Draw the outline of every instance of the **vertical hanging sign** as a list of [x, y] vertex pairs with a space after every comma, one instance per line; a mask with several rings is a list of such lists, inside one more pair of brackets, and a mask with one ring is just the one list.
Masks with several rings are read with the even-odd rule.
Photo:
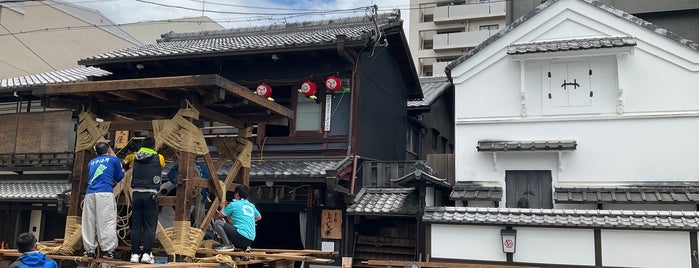
[[325, 112], [324, 127], [324, 131], [330, 131], [331, 120], [332, 116], [331, 111], [332, 113], [332, 94], [326, 94], [325, 107]]

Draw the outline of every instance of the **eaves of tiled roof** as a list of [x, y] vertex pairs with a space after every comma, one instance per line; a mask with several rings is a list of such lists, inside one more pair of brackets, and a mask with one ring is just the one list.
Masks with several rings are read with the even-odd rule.
[[420, 77], [420, 84], [422, 88], [423, 94], [424, 97], [420, 100], [412, 101], [408, 101], [407, 106], [409, 108], [428, 108], [451, 86], [451, 82], [445, 77]]
[[427, 207], [423, 216], [423, 221], [427, 223], [440, 223], [453, 224], [515, 226], [544, 227], [593, 228], [618, 229], [643, 229], [666, 230], [699, 230], [699, 211], [650, 211], [628, 210], [583, 210], [504, 208], [460, 207]]
[[636, 40], [632, 37], [602, 37], [598, 38], [570, 39], [550, 41], [531, 42], [512, 44], [507, 47], [507, 54], [512, 55], [553, 52], [566, 51], [582, 50], [606, 48], [625, 47], [636, 46]]
[[592, 187], [588, 188], [562, 187], [556, 187], [555, 192], [554, 199], [556, 203], [573, 203], [604, 204], [606, 203], [637, 204], [699, 204], [699, 187], [665, 187], [659, 186], [655, 187], [641, 186], [636, 187]]
[[[234, 54], [244, 52], [295, 49], [309, 48], [314, 49], [325, 46], [333, 46], [339, 41], [339, 36], [343, 36], [348, 43], [356, 42], [362, 45], [370, 39], [377, 28], [371, 19], [365, 16], [317, 21], [231, 29], [188, 33], [167, 33], [155, 44], [151, 44], [122, 49], [104, 53], [86, 58], [79, 61], [80, 64], [89, 65], [96, 65], [105, 63], [159, 58], [163, 59], [168, 58]], [[400, 16], [395, 13], [387, 13], [378, 15], [378, 24], [379, 30], [401, 26]]]
[[460, 185], [458, 184], [453, 187], [449, 197], [450, 200], [475, 201], [501, 201], [503, 192], [502, 187], [492, 186], [483, 186], [474, 184], [472, 185]]
[[477, 147], [477, 151], [481, 152], [500, 151], [547, 151], [570, 150], [575, 150], [577, 147], [577, 142], [573, 140], [551, 140], [547, 141], [478, 141]]
[[99, 77], [111, 75], [113, 73], [94, 67], [87, 67], [81, 66], [75, 68], [55, 71], [19, 77], [4, 79], [0, 80], [0, 92], [20, 89], [23, 88], [29, 88], [48, 84], [71, 83], [88, 81], [89, 77]]
[[[305, 159], [293, 160], [276, 160], [252, 161], [250, 171], [250, 180], [276, 179], [287, 180], [324, 180], [326, 175], [327, 170], [339, 170], [346, 166], [347, 161], [343, 161], [343, 159], [315, 159], [311, 160]], [[220, 168], [216, 174], [220, 177], [227, 177], [233, 163], [229, 161]]]
[[[681, 44], [694, 50], [699, 50], [699, 44], [691, 40], [682, 37], [666, 29], [658, 27], [656, 25], [634, 16], [626, 12], [600, 2], [595, 0], [579, 0], [584, 2], [630, 22], [645, 28], [658, 34]], [[449, 77], [451, 70], [499, 39], [544, 10], [561, 0], [549, 0], [536, 7], [528, 13], [514, 21], [505, 28], [493, 35], [465, 54], [453, 61], [445, 67], [445, 71]]]
[[368, 188], [364, 187], [357, 195], [352, 205], [347, 209], [347, 213], [353, 215], [366, 215], [389, 216], [417, 216], [419, 204], [418, 195], [415, 188]]
[[411, 182], [415, 182], [424, 181], [434, 185], [449, 189], [452, 187], [446, 179], [441, 179], [431, 174], [420, 169], [416, 169], [400, 178], [395, 178], [390, 180], [391, 182], [400, 184], [405, 185]]
[[0, 201], [54, 201], [58, 202], [58, 195], [71, 189], [71, 183], [63, 180], [22, 180], [4, 181], [0, 180]]

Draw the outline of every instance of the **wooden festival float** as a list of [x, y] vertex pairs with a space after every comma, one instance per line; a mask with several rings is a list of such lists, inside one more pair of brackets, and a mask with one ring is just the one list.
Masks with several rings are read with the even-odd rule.
[[[89, 259], [82, 257], [81, 218], [81, 204], [86, 189], [87, 173], [87, 162], [96, 155], [92, 149], [93, 145], [113, 131], [149, 131], [155, 137], [158, 149], [164, 155], [178, 153], [179, 168], [176, 179], [176, 196], [159, 196], [160, 206], [174, 206], [174, 222], [172, 227], [164, 228], [158, 223], [155, 253], [168, 254], [169, 260], [168, 267], [215, 267], [226, 265], [230, 267], [262, 263], [274, 266], [292, 265], [296, 260], [311, 263], [332, 263], [333, 259], [319, 258], [313, 255], [334, 255], [338, 253], [310, 250], [254, 249], [250, 252], [237, 251], [229, 252], [216, 252], [202, 240], [216, 210], [225, 206], [226, 190], [234, 188], [238, 184], [249, 185], [249, 178], [252, 144], [248, 139], [255, 124], [275, 120], [294, 119], [294, 112], [218, 75], [185, 76], [96, 81], [77, 83], [47, 85], [34, 90], [33, 95], [41, 96], [44, 107], [67, 108], [81, 111], [78, 119], [74, 166], [71, 178], [72, 185], [68, 208], [64, 238], [50, 243], [40, 243], [41, 251], [58, 261], [74, 261], [80, 266], [95, 266], [102, 263], [110, 267], [157, 267], [152, 265], [128, 263], [130, 248], [121, 240], [116, 252], [117, 260]], [[214, 137], [213, 142], [218, 158], [214, 161], [200, 126], [203, 121], [219, 122], [238, 129], [238, 137]], [[190, 210], [200, 199], [201, 188], [207, 188], [213, 197], [206, 203], [207, 213], [196, 225], [190, 221]], [[116, 186], [114, 192], [119, 206], [128, 205], [130, 201], [130, 170], [123, 181]], [[213, 178], [208, 180], [198, 176], [195, 165], [196, 161], [203, 162]], [[232, 161], [233, 165], [226, 178], [217, 178], [217, 171], [228, 161]], [[19, 256], [18, 252], [5, 250], [2, 255]]]

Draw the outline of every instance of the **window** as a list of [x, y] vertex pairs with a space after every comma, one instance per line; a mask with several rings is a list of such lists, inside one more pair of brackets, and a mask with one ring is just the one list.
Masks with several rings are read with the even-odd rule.
[[466, 1], [462, 0], [461, 1], [457, 0], [455, 1], [446, 1], [437, 3], [437, 6], [449, 6], [458, 5], [462, 5], [466, 4]]
[[318, 103], [314, 100], [307, 97], [300, 93], [296, 93], [297, 97], [296, 122], [296, 131], [317, 131], [321, 129], [321, 125], [322, 111], [323, 105]]
[[433, 66], [431, 65], [424, 65], [422, 75], [425, 76], [433, 76]]
[[557, 107], [590, 106], [593, 93], [590, 88], [592, 72], [590, 68], [590, 62], [584, 62], [552, 63], [545, 76], [548, 80], [545, 84], [547, 97], [551, 106]]
[[549, 209], [553, 208], [552, 197], [552, 179], [550, 170], [515, 170], [517, 171], [508, 170], [506, 173], [506, 207], [513, 208], [540, 208]]
[[434, 16], [433, 14], [424, 14], [422, 18], [422, 22], [433, 22]]
[[417, 155], [419, 152], [419, 132], [417, 128], [409, 125], [406, 134], [406, 150], [410, 153]]
[[459, 27], [457, 28], [445, 29], [441, 29], [436, 31], [436, 34], [441, 34], [456, 33], [460, 33], [465, 32], [465, 28], [461, 27]]
[[431, 40], [423, 40], [422, 45], [422, 49], [433, 49], [433, 40], [429, 39]]
[[483, 25], [479, 26], [479, 30], [482, 31], [491, 31], [500, 29], [498, 24], [491, 24], [489, 25]]

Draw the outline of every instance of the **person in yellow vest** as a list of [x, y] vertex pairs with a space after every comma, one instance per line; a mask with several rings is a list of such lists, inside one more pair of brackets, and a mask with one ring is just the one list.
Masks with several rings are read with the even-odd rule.
[[135, 157], [135, 153], [139, 150], [140, 146], [140, 142], [137, 140], [131, 140], [128, 144], [126, 148], [127, 152], [125, 157], [122, 163], [122, 168], [123, 166], [124, 170], [128, 170], [133, 166], [133, 162]]

